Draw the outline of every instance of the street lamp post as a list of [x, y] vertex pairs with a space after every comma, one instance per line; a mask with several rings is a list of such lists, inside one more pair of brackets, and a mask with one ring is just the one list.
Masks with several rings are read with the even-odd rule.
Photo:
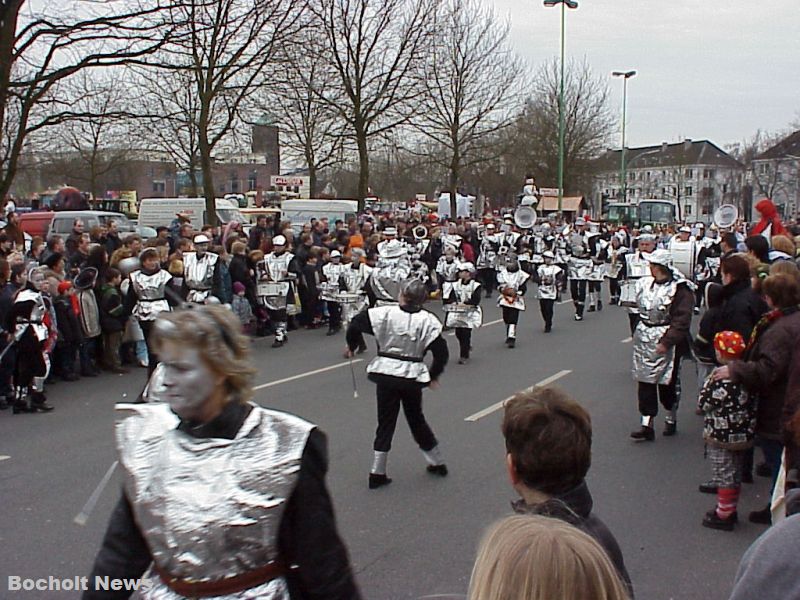
[[627, 80], [637, 74], [636, 70], [624, 71], [626, 72], [618, 71], [611, 72], [613, 77], [623, 77], [623, 102], [621, 136], [622, 136], [621, 149], [621, 159], [620, 178], [622, 197], [622, 202], [627, 203], [626, 159], [625, 135], [626, 123], [627, 84]]
[[575, 9], [579, 8], [577, 0], [544, 0], [545, 7], [554, 7], [561, 3], [561, 43], [560, 66], [559, 116], [559, 150], [558, 173], [558, 212], [560, 218], [562, 215], [563, 193], [564, 155], [565, 122], [564, 109], [565, 49], [565, 16], [566, 8]]

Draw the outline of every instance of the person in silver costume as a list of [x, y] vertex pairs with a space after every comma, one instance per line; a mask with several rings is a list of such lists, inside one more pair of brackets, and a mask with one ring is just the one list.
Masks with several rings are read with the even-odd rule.
[[324, 481], [327, 468], [326, 436], [311, 423], [290, 414], [263, 408], [249, 400], [252, 394], [249, 344], [232, 312], [222, 306], [196, 306], [163, 315], [155, 322], [153, 342], [161, 358], [158, 388], [144, 396], [152, 403], [117, 405], [116, 437], [123, 478], [123, 494], [113, 512], [83, 600], [131, 597], [131, 591], [109, 591], [94, 588], [97, 578], [142, 580], [133, 597], [146, 600], [174, 600], [209, 597], [225, 600], [256, 598], [267, 600], [360, 600], [345, 547], [337, 532], [331, 500]]
[[209, 296], [221, 298], [222, 279], [220, 269], [220, 255], [208, 251], [210, 240], [205, 234], [199, 234], [193, 237], [194, 252], [183, 252], [184, 270], [182, 296], [187, 302], [204, 303]]
[[653, 426], [660, 402], [667, 412], [663, 434], [670, 437], [676, 433], [676, 418], [680, 391], [680, 366], [682, 357], [689, 351], [689, 334], [693, 312], [694, 298], [694, 284], [671, 266], [671, 256], [668, 250], [659, 249], [645, 256], [650, 265], [651, 276], [640, 278], [637, 282], [637, 305], [639, 318], [633, 337], [633, 375], [638, 384], [638, 401], [642, 427], [632, 432], [630, 437], [637, 441], [651, 441], [655, 439]]
[[[378, 348], [378, 354], [367, 366], [368, 378], [377, 384], [378, 424], [373, 447], [374, 451], [373, 463], [369, 477], [369, 488], [374, 489], [388, 484], [392, 481], [386, 474], [387, 461], [401, 404], [412, 434], [428, 463], [428, 472], [445, 477], [448, 472], [436, 438], [422, 413], [422, 392], [425, 387], [435, 388], [449, 358], [447, 344], [442, 335], [442, 324], [436, 316], [422, 308], [428, 294], [423, 282], [414, 279], [403, 282], [397, 304], [371, 308], [356, 315], [349, 325], [346, 336], [347, 341], [346, 358], [351, 358], [355, 350], [364, 344], [363, 334], [374, 335]], [[422, 361], [429, 350], [434, 357], [430, 368]]]

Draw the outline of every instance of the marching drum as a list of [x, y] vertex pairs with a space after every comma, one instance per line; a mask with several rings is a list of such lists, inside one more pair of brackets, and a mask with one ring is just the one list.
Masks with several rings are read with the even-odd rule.
[[289, 290], [289, 282], [259, 282], [257, 285], [257, 295], [261, 297], [279, 297], [283, 296], [285, 297]]
[[475, 328], [480, 327], [482, 319], [482, 314], [479, 307], [458, 303], [444, 304], [442, 309], [445, 313], [444, 326], [448, 328]]
[[325, 301], [338, 302], [337, 296], [339, 293], [339, 284], [336, 282], [324, 282], [320, 284], [320, 299]]
[[619, 305], [624, 307], [635, 308], [637, 307], [637, 291], [638, 287], [637, 285], [638, 279], [628, 279], [620, 282], [620, 296]]

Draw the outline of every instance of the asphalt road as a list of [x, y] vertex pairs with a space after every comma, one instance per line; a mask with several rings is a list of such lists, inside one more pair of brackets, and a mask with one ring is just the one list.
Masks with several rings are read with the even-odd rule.
[[[318, 424], [328, 434], [330, 454], [328, 483], [335, 505], [340, 531], [348, 547], [364, 598], [372, 600], [465, 597], [477, 543], [488, 524], [509, 513], [514, 494], [505, 472], [499, 410], [485, 410], [521, 389], [548, 379], [567, 390], [591, 412], [594, 429], [593, 463], [589, 478], [597, 515], [604, 519], [620, 543], [639, 599], [687, 599], [720, 600], [727, 598], [741, 553], [765, 528], [743, 521], [734, 533], [712, 531], [699, 526], [704, 512], [713, 506], [714, 498], [695, 491], [711, 472], [702, 455], [701, 420], [693, 411], [697, 383], [692, 362], [684, 363], [683, 398], [677, 436], [638, 446], [627, 436], [638, 424], [634, 386], [629, 373], [631, 350], [624, 310], [610, 306], [576, 324], [569, 304], [558, 305], [553, 333], [544, 335], [535, 303], [522, 317], [516, 350], [506, 349], [499, 311], [485, 301], [485, 326], [473, 335], [474, 355], [470, 365], [458, 366], [456, 338], [447, 337], [453, 358], [438, 390], [426, 392], [425, 412], [445, 451], [451, 474], [445, 479], [430, 476], [401, 416], [388, 464], [392, 485], [373, 491], [366, 489], [375, 419], [374, 388], [363, 371], [375, 347], [354, 363], [360, 398], [353, 397], [350, 369], [341, 356], [344, 336], [326, 337], [325, 330], [294, 332], [287, 347], [274, 351], [266, 338], [252, 343], [258, 368], [256, 402], [295, 413]], [[132, 400], [144, 383], [144, 370], [129, 375], [100, 377], [52, 386], [47, 393], [57, 410], [48, 414], [12, 416], [9, 410], [0, 414], [0, 598], [71, 598], [77, 594], [65, 592], [8, 592], [8, 575], [30, 578], [87, 576], [121, 486], [116, 473], [85, 527], [72, 522], [115, 458], [112, 432], [114, 403]], [[739, 514], [764, 506], [768, 481], [759, 479], [744, 487]]]

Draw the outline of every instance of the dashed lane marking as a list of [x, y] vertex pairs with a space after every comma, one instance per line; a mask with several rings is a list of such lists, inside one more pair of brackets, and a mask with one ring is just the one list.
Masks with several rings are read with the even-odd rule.
[[253, 390], [259, 390], [279, 385], [332, 370], [348, 367], [350, 363], [354, 364], [362, 362], [364, 359], [357, 358], [350, 361], [344, 362], [303, 373], [289, 377], [258, 385], [253, 388]]
[[[474, 422], [491, 414], [502, 408], [504, 405], [511, 397], [509, 397], [465, 418], [465, 421]], [[523, 391], [528, 392], [537, 387], [543, 387], [571, 373], [571, 370], [561, 370], [553, 375], [544, 379]]]
[[[500, 319], [499, 319], [484, 323], [480, 326], [482, 328], [497, 324], [502, 322], [504, 320]], [[452, 337], [453, 336], [455, 336], [455, 330], [452, 331], [447, 334]]]
[[7, 460], [11, 458], [11, 456], [5, 455], [0, 455], [0, 461], [2, 461]]

